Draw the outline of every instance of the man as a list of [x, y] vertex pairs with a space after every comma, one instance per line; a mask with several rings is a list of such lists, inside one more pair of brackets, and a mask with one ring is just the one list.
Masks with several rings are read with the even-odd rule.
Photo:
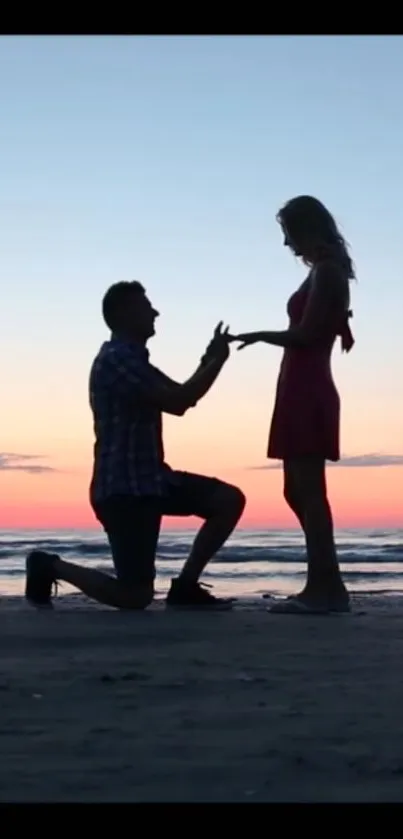
[[150, 302], [142, 285], [135, 281], [116, 283], [106, 293], [103, 300], [103, 316], [112, 338], [103, 344], [93, 364], [90, 375], [90, 403], [94, 418], [95, 444], [93, 473], [90, 491], [91, 505], [108, 538], [116, 573], [116, 579], [99, 571], [63, 561], [59, 556], [37, 551], [27, 557], [26, 598], [38, 606], [50, 605], [53, 583], [64, 580], [99, 602], [120, 609], [144, 609], [151, 603], [154, 594], [155, 558], [162, 516], [197, 516], [205, 520], [179, 578], [172, 580], [167, 599], [168, 606], [187, 608], [229, 608], [231, 603], [215, 597], [198, 582], [210, 558], [221, 548], [236, 526], [244, 510], [245, 498], [240, 490], [215, 478], [174, 471], [165, 463], [162, 436], [162, 412], [182, 416], [209, 391], [229, 356], [228, 330], [223, 332], [220, 323], [194, 376], [180, 385], [151, 365], [146, 344], [155, 333], [154, 324], [158, 314]]

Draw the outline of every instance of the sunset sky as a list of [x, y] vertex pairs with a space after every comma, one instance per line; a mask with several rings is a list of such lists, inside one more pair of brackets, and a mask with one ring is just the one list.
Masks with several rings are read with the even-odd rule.
[[[403, 45], [402, 37], [4, 37], [0, 39], [0, 96], [2, 124], [0, 135], [0, 254], [3, 297], [0, 320], [3, 379], [0, 456], [0, 527], [93, 527], [95, 522], [87, 500], [93, 439], [87, 392], [88, 368], [106, 334], [99, 305], [107, 286], [120, 279], [140, 279], [160, 313], [157, 336], [149, 343], [153, 361], [175, 379], [185, 379], [194, 371], [218, 320], [223, 319], [236, 331], [285, 328], [287, 299], [304, 277], [304, 268], [284, 249], [275, 214], [284, 201], [301, 192], [316, 195], [330, 207], [350, 243], [359, 279], [351, 288], [356, 346], [348, 357], [335, 348], [333, 370], [342, 399], [342, 449], [346, 460], [329, 470], [329, 486], [337, 526], [401, 526], [403, 521], [403, 113], [402, 109]], [[295, 524], [282, 499], [282, 472], [264, 458], [281, 349], [260, 346], [234, 353], [214, 389], [198, 407], [183, 418], [165, 419], [166, 456], [172, 466], [216, 475], [240, 485], [249, 498], [242, 525], [291, 526]]]

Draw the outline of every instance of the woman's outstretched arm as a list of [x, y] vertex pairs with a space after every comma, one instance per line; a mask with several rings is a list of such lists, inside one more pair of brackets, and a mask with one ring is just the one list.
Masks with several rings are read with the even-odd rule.
[[340, 295], [345, 296], [346, 288], [346, 279], [338, 265], [333, 262], [328, 261], [322, 263], [315, 268], [312, 274], [311, 286], [302, 322], [296, 326], [290, 326], [287, 330], [279, 331], [261, 331], [228, 336], [230, 340], [240, 342], [239, 350], [256, 343], [264, 343], [285, 348], [293, 348], [314, 346], [326, 335], [335, 302], [341, 299]]

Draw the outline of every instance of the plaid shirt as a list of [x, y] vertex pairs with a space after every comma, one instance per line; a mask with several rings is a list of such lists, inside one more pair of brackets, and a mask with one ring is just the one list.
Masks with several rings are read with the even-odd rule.
[[143, 345], [127, 342], [113, 337], [110, 341], [104, 343], [93, 363], [90, 374], [90, 403], [94, 419], [95, 444], [94, 451], [94, 466], [90, 491], [91, 501], [96, 503], [113, 495], [160, 496], [163, 492], [163, 482], [171, 470], [165, 463], [162, 436], [162, 417], [160, 411], [143, 403], [140, 399], [136, 405], [136, 396], [141, 397], [156, 380], [174, 383], [150, 363], [148, 350]]

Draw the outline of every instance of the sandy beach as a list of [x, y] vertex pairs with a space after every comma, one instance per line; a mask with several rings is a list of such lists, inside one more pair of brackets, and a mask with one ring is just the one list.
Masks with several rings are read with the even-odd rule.
[[15, 598], [1, 600], [2, 666], [0, 676], [1, 723], [0, 802], [103, 802], [198, 802], [399, 801], [403, 799], [403, 733], [400, 721], [403, 701], [403, 602], [398, 598], [359, 598], [351, 615], [321, 618], [275, 616], [251, 605], [231, 614], [169, 613], [158, 604], [146, 614], [125, 614], [95, 607], [80, 597], [59, 597], [54, 612], [37, 612]]

